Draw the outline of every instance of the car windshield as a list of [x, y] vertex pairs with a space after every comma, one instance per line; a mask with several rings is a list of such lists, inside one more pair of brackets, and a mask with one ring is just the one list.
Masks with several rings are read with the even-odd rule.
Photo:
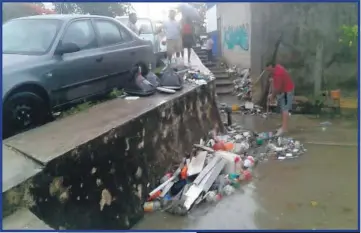
[[3, 26], [3, 54], [43, 54], [47, 52], [51, 47], [57, 34], [61, 21], [52, 19], [22, 19], [20, 20], [15, 20], [7, 22]]

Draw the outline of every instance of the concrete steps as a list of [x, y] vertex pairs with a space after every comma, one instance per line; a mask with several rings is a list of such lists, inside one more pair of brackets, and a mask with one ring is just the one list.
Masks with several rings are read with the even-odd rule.
[[[217, 66], [217, 62], [208, 63], [208, 57], [206, 51], [199, 48], [194, 48], [194, 50], [204, 65], [213, 73], [216, 78], [215, 82], [216, 86], [216, 91], [217, 95], [228, 95], [232, 93], [233, 91], [233, 83], [228, 73], [226, 72], [224, 68], [220, 67]], [[215, 61], [218, 58], [214, 58]]]
[[216, 83], [216, 91], [217, 95], [230, 95], [233, 91], [233, 87], [231, 86], [218, 86]]
[[231, 80], [227, 79], [218, 79], [218, 77], [215, 81], [217, 87], [226, 86], [232, 86], [233, 84], [233, 82]]

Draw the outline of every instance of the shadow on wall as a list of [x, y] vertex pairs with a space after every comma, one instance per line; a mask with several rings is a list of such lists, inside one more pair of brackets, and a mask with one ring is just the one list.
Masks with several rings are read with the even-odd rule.
[[237, 46], [239, 46], [242, 50], [247, 51], [249, 51], [249, 27], [248, 23], [237, 26], [232, 26], [224, 27], [223, 32], [224, 30], [223, 40], [225, 49], [232, 50]]

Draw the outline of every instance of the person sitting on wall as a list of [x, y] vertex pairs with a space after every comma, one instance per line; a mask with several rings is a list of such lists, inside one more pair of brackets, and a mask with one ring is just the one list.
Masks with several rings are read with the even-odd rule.
[[281, 65], [273, 62], [269, 62], [266, 66], [266, 70], [270, 72], [272, 76], [272, 86], [273, 84], [272, 93], [268, 97], [269, 99], [269, 103], [273, 102], [277, 96], [277, 101], [280, 105], [282, 117], [282, 127], [277, 130], [276, 136], [279, 136], [288, 131], [288, 123], [289, 113], [292, 109], [293, 98], [295, 85], [286, 69]]

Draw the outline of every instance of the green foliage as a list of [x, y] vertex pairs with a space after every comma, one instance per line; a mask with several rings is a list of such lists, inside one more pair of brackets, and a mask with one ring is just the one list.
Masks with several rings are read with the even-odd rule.
[[109, 94], [109, 98], [114, 99], [112, 98], [116, 98], [120, 96], [124, 95], [124, 91], [122, 90], [120, 90], [116, 88], [114, 88]]
[[64, 2], [60, 3], [54, 3], [55, 9], [56, 12], [62, 14], [72, 14], [76, 13], [81, 14], [85, 14], [100, 15], [112, 17], [125, 15], [129, 13], [129, 12], [132, 8], [130, 3], [108, 2], [88, 2], [80, 3], [82, 2], [75, 3], [71, 3]]
[[352, 60], [356, 60], [357, 59], [357, 55], [358, 47], [357, 49], [358, 43], [358, 25], [344, 25], [340, 28], [340, 32], [339, 43], [340, 43], [343, 55], [349, 56]]
[[85, 102], [83, 103], [71, 108], [68, 110], [61, 113], [60, 118], [65, 117], [76, 114], [77, 113], [87, 110], [94, 105], [93, 103], [89, 102]]
[[349, 26], [347, 25], [343, 25], [341, 28], [341, 35], [339, 39], [339, 42], [346, 45], [346, 46], [353, 47], [357, 46], [358, 36], [358, 25]]

